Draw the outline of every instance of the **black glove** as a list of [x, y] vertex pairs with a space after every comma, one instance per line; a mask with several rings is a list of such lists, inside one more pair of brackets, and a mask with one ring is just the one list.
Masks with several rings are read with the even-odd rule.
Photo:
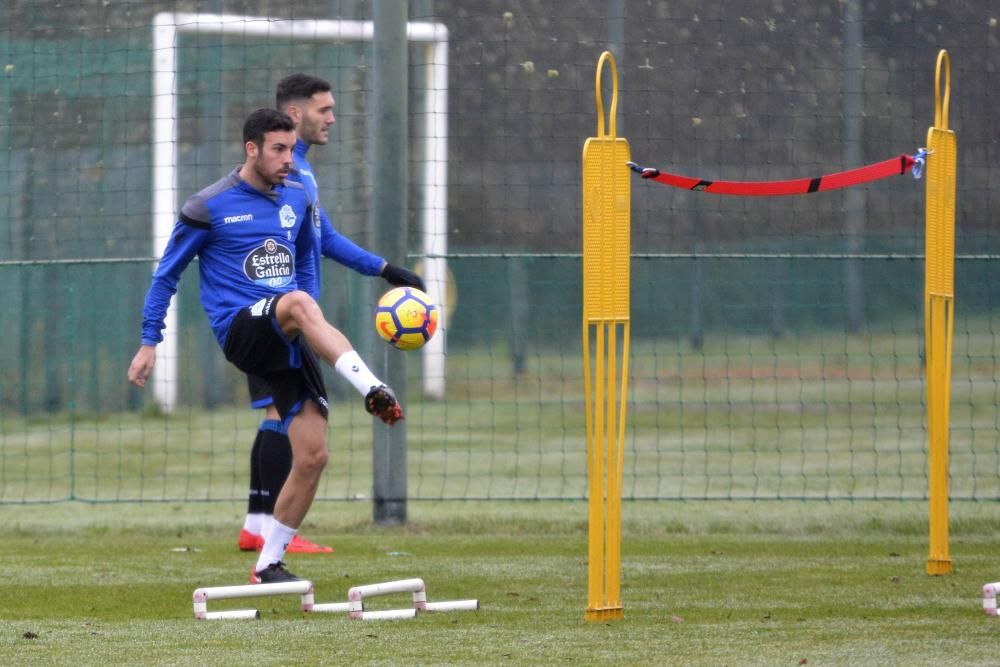
[[426, 291], [424, 280], [417, 274], [405, 268], [396, 266], [387, 262], [382, 270], [381, 275], [385, 280], [394, 286], [400, 286], [413, 287], [422, 291]]

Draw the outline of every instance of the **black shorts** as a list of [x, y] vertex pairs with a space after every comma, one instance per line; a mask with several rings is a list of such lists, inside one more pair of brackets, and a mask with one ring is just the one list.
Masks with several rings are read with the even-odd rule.
[[[250, 406], [254, 409], [262, 409], [266, 408], [274, 403], [273, 399], [271, 395], [272, 391], [270, 384], [260, 375], [248, 374], [247, 377], [248, 391], [250, 398]], [[304, 349], [308, 349], [308, 344], [300, 338], [298, 342]], [[309, 353], [314, 355], [310, 349]]]
[[247, 374], [248, 391], [250, 396], [250, 403], [252, 408], [257, 409], [265, 408], [273, 404], [270, 385], [259, 375]]
[[248, 379], [253, 393], [255, 382], [260, 397], [269, 396], [285, 425], [301, 410], [303, 402], [312, 399], [326, 418], [328, 414], [328, 400], [317, 355], [299, 337], [292, 341], [284, 335], [274, 317], [276, 306], [281, 296], [264, 299], [249, 307], [240, 310], [229, 327], [223, 353], [230, 362], [253, 379]]

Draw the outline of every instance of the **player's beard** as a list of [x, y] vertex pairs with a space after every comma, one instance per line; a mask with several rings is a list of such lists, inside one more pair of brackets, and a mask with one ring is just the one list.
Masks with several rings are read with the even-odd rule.
[[254, 162], [253, 167], [256, 174], [260, 177], [262, 181], [272, 186], [283, 182], [284, 176], [280, 175], [280, 169], [272, 172], [266, 171], [262, 166], [262, 158], [258, 155]]
[[328, 128], [322, 120], [305, 125], [304, 132], [300, 131], [300, 133], [307, 144], [312, 145], [326, 145], [329, 139], [329, 135], [324, 136], [323, 130]]

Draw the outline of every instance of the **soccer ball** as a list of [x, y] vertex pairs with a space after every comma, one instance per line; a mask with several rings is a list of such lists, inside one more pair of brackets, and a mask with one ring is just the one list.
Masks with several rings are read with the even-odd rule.
[[401, 350], [413, 350], [422, 347], [434, 334], [438, 325], [439, 309], [423, 291], [410, 287], [397, 287], [385, 293], [379, 300], [375, 314], [375, 328], [378, 334], [392, 346]]

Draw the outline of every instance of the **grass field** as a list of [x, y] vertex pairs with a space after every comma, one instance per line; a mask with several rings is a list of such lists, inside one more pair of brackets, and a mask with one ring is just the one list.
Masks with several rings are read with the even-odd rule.
[[[384, 529], [370, 525], [370, 503], [319, 503], [310, 515], [303, 533], [336, 547], [333, 555], [289, 557], [292, 570], [315, 581], [318, 601], [343, 600], [350, 585], [417, 576], [426, 579], [430, 599], [479, 598], [482, 609], [392, 622], [354, 622], [342, 615], [306, 615], [297, 610], [297, 596], [256, 600], [263, 617], [256, 621], [195, 621], [190, 594], [199, 586], [243, 583], [254, 558], [235, 550], [242, 503], [0, 506], [5, 539], [0, 558], [0, 665], [319, 665], [324, 664], [517, 665], [995, 665], [998, 621], [981, 613], [980, 586], [1000, 578], [996, 555], [1000, 507], [989, 502], [952, 504], [953, 576], [926, 577], [926, 504], [913, 502], [626, 502], [623, 551], [624, 621], [592, 624], [581, 620], [586, 601], [586, 506], [579, 502], [410, 503], [408, 525]], [[377, 597], [370, 609], [390, 604]], [[228, 608], [224, 600], [209, 608]]]
[[[709, 338], [696, 354], [678, 339], [639, 343], [633, 349], [623, 493], [634, 500], [625, 503], [623, 557], [624, 621], [590, 624], [582, 621], [586, 598], [586, 453], [580, 360], [573, 354], [528, 356], [524, 373], [516, 376], [503, 352], [449, 358], [449, 396], [444, 402], [409, 400], [407, 426], [409, 517], [403, 527], [371, 526], [371, 420], [356, 401], [335, 401], [330, 424], [331, 460], [319, 494], [336, 500], [316, 504], [302, 532], [337, 549], [333, 555], [289, 557], [292, 570], [316, 582], [318, 602], [343, 600], [352, 585], [419, 576], [427, 582], [430, 599], [479, 598], [482, 610], [382, 623], [353, 622], [344, 615], [303, 615], [295, 597], [255, 600], [264, 617], [257, 621], [194, 621], [190, 594], [197, 587], [244, 583], [254, 559], [234, 548], [247, 486], [248, 454], [259, 417], [241, 405], [183, 408], [170, 417], [140, 410], [92, 413], [85, 409], [22, 416], [0, 410], [0, 522], [6, 533], [0, 560], [0, 665], [234, 665], [416, 664], [425, 665], [994, 665], [1000, 620], [981, 613], [981, 585], [1000, 579], [996, 553], [1000, 537], [1000, 451], [997, 446], [998, 394], [991, 335], [956, 335], [951, 428], [951, 494], [981, 502], [952, 502], [951, 543], [956, 572], [946, 577], [927, 577], [926, 423], [918, 338], [893, 332], [848, 336], [819, 334], [783, 340], [749, 336]], [[211, 603], [211, 609], [242, 607], [244, 603]]]

